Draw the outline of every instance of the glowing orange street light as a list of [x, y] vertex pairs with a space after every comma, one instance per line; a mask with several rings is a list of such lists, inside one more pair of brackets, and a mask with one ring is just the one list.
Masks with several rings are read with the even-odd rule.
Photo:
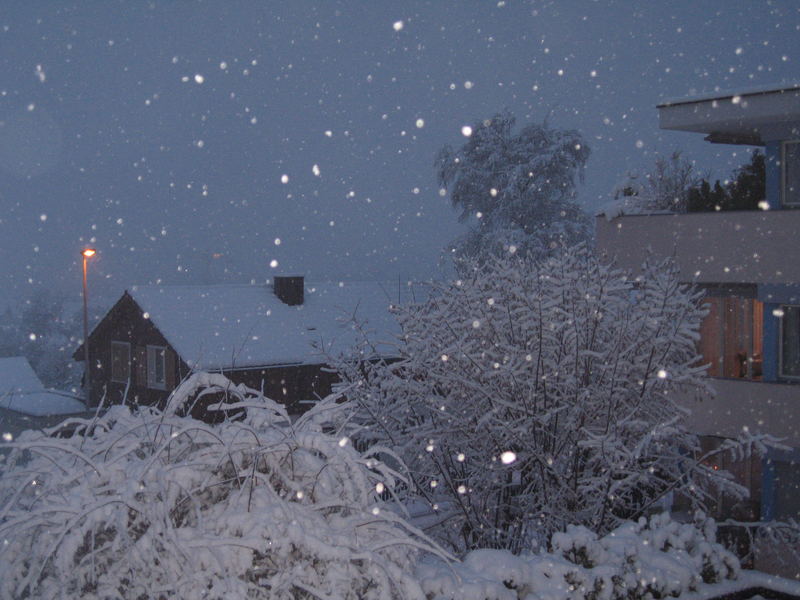
[[91, 403], [91, 385], [90, 374], [89, 351], [88, 326], [88, 299], [87, 276], [87, 260], [96, 254], [96, 250], [92, 248], [86, 248], [81, 253], [83, 260], [83, 323], [84, 357], [85, 366], [84, 377], [85, 397], [87, 404]]

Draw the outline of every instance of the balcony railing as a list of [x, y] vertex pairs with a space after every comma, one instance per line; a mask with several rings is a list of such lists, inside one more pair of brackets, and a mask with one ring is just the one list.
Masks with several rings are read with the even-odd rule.
[[788, 383], [761, 382], [744, 379], [713, 378], [711, 382], [716, 392], [716, 396], [699, 401], [675, 398], [693, 413], [690, 420], [693, 430], [698, 434], [732, 438], [737, 438], [745, 427], [752, 432], [767, 432], [793, 447], [800, 447], [800, 386]]
[[800, 210], [768, 210], [754, 211], [674, 214], [627, 215], [608, 220], [603, 215], [596, 219], [597, 250], [603, 256], [614, 259], [618, 266], [636, 272], [640, 266], [648, 249], [658, 256], [674, 256], [680, 271], [680, 278], [685, 281], [724, 283], [800, 283], [800, 261], [798, 257], [798, 233], [800, 229]]

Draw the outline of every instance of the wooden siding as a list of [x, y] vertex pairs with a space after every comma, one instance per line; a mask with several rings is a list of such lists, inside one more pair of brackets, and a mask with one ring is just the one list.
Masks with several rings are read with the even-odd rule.
[[[142, 310], [129, 294], [125, 293], [90, 335], [89, 344], [92, 386], [89, 405], [96, 406], [102, 401], [106, 405], [120, 404], [157, 406], [163, 408], [169, 395], [191, 371], [151, 320], [145, 318]], [[322, 364], [307, 365], [272, 365], [221, 371], [232, 381], [263, 391], [266, 396], [287, 406], [287, 410], [293, 414], [303, 413], [314, 401], [329, 394], [339, 377]], [[111, 345], [114, 341], [130, 343], [131, 352], [130, 376], [127, 383], [111, 382]], [[147, 345], [165, 347], [165, 390], [148, 388], [147, 365]], [[205, 409], [214, 399], [209, 397], [189, 411], [194, 417], [213, 422], [219, 415], [209, 415]], [[83, 350], [81, 346], [73, 355], [76, 360], [83, 359]]]
[[[89, 405], [96, 406], [102, 401], [106, 406], [120, 403], [163, 406], [170, 391], [174, 388], [175, 382], [180, 380], [175, 352], [161, 333], [149, 319], [145, 319], [142, 310], [126, 292], [93, 331], [89, 340], [89, 350], [91, 369], [91, 390]], [[166, 346], [167, 391], [147, 388], [147, 364], [146, 345]], [[131, 363], [130, 376], [127, 383], [111, 382], [111, 345], [113, 341], [126, 342], [131, 345]], [[82, 349], [75, 353], [76, 358], [82, 358]]]

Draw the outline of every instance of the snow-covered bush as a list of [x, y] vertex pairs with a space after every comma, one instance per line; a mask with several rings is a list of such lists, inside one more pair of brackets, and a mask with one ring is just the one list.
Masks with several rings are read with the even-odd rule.
[[[347, 408], [332, 396], [292, 424], [282, 407], [253, 390], [231, 384], [220, 375], [199, 374], [178, 389], [166, 413], [145, 408], [134, 414], [118, 405], [96, 420], [74, 420], [74, 436], [58, 439], [39, 432], [26, 432], [13, 444], [0, 481], [0, 598], [392, 598], [421, 597], [420, 588], [410, 574], [418, 549], [436, 550], [381, 499], [381, 492], [395, 484], [397, 474], [369, 454], [357, 452], [335, 423]], [[204, 389], [223, 390], [244, 412], [239, 419], [212, 426], [174, 413], [187, 398]]]
[[[439, 286], [428, 302], [396, 308], [402, 331], [396, 362], [340, 365], [349, 386], [345, 393], [361, 405], [366, 436], [396, 450], [409, 467], [415, 485], [411, 491], [434, 510], [440, 525], [436, 535], [454, 549], [507, 548], [517, 552], [544, 542], [573, 522], [605, 535], [623, 521], [658, 511], [660, 501], [678, 492], [700, 507], [711, 483], [743, 494], [726, 476], [694, 458], [698, 440], [682, 425], [687, 412], [674, 401], [676, 392], [699, 396], [709, 392], [695, 347], [702, 313], [698, 294], [678, 282], [670, 264], [647, 264], [635, 280], [598, 261], [586, 247], [577, 246], [540, 262], [511, 255], [476, 266], [461, 280]], [[735, 443], [719, 450], [732, 451]]]
[[581, 526], [568, 526], [565, 533], [554, 534], [551, 551], [517, 556], [505, 550], [476, 550], [469, 553], [460, 565], [446, 565], [436, 560], [424, 560], [418, 569], [421, 584], [429, 598], [469, 600], [514, 600], [534, 597], [543, 600], [630, 600], [675, 597], [727, 579], [737, 579], [740, 569], [738, 559], [715, 540], [716, 530], [714, 522], [699, 515], [694, 524], [685, 524], [670, 520], [668, 515], [662, 514], [632, 522], [625, 522], [602, 538]]
[[702, 178], [695, 170], [692, 162], [682, 158], [680, 151], [675, 151], [669, 157], [657, 156], [652, 170], [643, 174], [628, 173], [625, 181], [614, 190], [614, 199], [621, 204], [623, 213], [632, 214], [666, 211], [682, 213], [687, 212], [692, 190], [699, 187]]

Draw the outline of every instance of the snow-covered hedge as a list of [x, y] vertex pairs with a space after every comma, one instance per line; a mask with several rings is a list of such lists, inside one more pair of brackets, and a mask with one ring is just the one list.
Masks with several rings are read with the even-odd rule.
[[[367, 453], [356, 452], [342, 432], [329, 427], [341, 406], [331, 397], [293, 424], [281, 406], [242, 386], [234, 386], [221, 376], [201, 374], [183, 384], [165, 414], [146, 408], [132, 414], [126, 407], [114, 407], [94, 421], [75, 420], [76, 435], [61, 440], [36, 431], [20, 435], [3, 466], [0, 487], [0, 598], [417, 598], [423, 595], [411, 572], [418, 549], [435, 550], [428, 541], [381, 501], [381, 492], [394, 484], [397, 475]], [[247, 413], [241, 419], [212, 426], [175, 414], [175, 408], [201, 390], [224, 391]]]
[[540, 600], [627, 600], [675, 597], [703, 586], [739, 577], [739, 560], [716, 541], [716, 526], [712, 520], [700, 518], [695, 524], [680, 524], [664, 514], [623, 524], [601, 539], [582, 526], [569, 526], [566, 532], [553, 535], [551, 552], [516, 556], [505, 550], [476, 550], [469, 553], [461, 564], [454, 566], [431, 560], [424, 561], [417, 570], [427, 598], [470, 600], [514, 600], [528, 598]]

